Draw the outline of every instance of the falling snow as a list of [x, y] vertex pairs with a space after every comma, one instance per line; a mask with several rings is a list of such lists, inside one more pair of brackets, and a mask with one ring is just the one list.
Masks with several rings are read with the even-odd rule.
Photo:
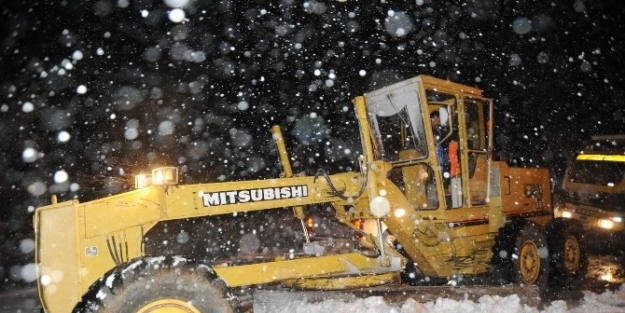
[[[2, 9], [0, 96], [1, 170], [0, 196], [4, 205], [0, 211], [0, 291], [31, 286], [36, 279], [35, 248], [32, 219], [35, 208], [49, 204], [51, 196], [82, 202], [132, 189], [134, 182], [131, 174], [164, 165], [180, 167], [180, 183], [197, 183], [280, 177], [282, 171], [268, 130], [275, 124], [282, 128], [295, 172], [313, 174], [320, 168], [338, 172], [360, 170], [361, 144], [351, 102], [352, 97], [422, 73], [482, 88], [486, 96], [495, 100], [495, 157], [516, 166], [549, 167], [556, 191], [566, 166], [581, 143], [592, 135], [625, 133], [623, 54], [624, 35], [623, 6], [620, 1], [586, 1], [512, 2], [485, 0], [456, 3], [441, 1], [255, 1], [251, 2], [170, 0], [158, 1], [116, 1], [83, 2], [77, 1], [10, 1]], [[514, 297], [500, 298], [486, 296], [480, 304], [443, 299], [429, 305], [406, 302], [398, 306], [374, 298], [346, 304], [326, 302], [312, 304], [298, 301], [282, 308], [287, 311], [328, 312], [330, 307], [363, 312], [446, 312], [501, 311], [536, 312], [534, 308], [523, 308]], [[262, 227], [207, 224], [207, 235], [224, 239], [229, 231], [240, 234], [243, 240], [204, 241], [204, 251], [230, 257], [240, 244], [243, 251], [289, 251], [294, 242], [303, 240], [296, 224], [293, 228], [268, 219]], [[569, 312], [622, 311], [623, 287], [612, 293], [597, 294], [587, 293], [582, 304]], [[172, 237], [149, 243], [156, 246], [190, 246], [194, 239], [183, 229], [161, 230]], [[556, 301], [542, 312], [566, 312], [566, 305]], [[374, 197], [374, 205], [382, 216], [389, 205]], [[45, 277], [45, 284], [63, 279], [64, 272]], [[275, 239], [265, 233], [277, 229]]]

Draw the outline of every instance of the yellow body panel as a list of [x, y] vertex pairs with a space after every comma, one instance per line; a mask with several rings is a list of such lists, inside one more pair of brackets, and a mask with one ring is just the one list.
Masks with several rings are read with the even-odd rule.
[[551, 192], [548, 169], [530, 168], [510, 168], [503, 163], [500, 167], [502, 179], [502, 187], [503, 211], [506, 215], [529, 213], [536, 211], [536, 208], [540, 208], [544, 211], [552, 212], [551, 201]]
[[163, 194], [159, 189], [153, 188], [144, 188], [117, 195], [100, 200], [88, 202], [81, 204], [81, 216], [83, 216], [82, 223], [85, 231], [84, 235], [86, 239], [104, 235], [116, 230], [122, 230], [130, 227], [152, 223], [162, 219], [167, 214], [163, 210], [162, 200]]
[[58, 312], [70, 312], [84, 291], [79, 281], [79, 254], [77, 218], [74, 208], [76, 201], [67, 201], [54, 206], [39, 208], [35, 215], [35, 230], [38, 249], [36, 253], [36, 263], [39, 264], [38, 282], [39, 293], [44, 309], [53, 308]]

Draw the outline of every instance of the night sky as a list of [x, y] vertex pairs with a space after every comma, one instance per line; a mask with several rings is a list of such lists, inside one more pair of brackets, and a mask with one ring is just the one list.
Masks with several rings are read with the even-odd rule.
[[3, 251], [12, 251], [25, 261], [33, 256], [17, 248], [20, 239], [32, 237], [31, 215], [35, 207], [49, 203], [51, 194], [57, 194], [60, 201], [76, 198], [82, 202], [131, 188], [133, 174], [160, 165], [180, 166], [182, 183], [275, 177], [280, 173], [269, 130], [274, 123], [282, 126], [296, 171], [313, 172], [322, 167], [333, 171], [356, 170], [360, 144], [351, 103], [352, 97], [422, 73], [482, 88], [496, 102], [496, 153], [514, 165], [549, 167], [556, 182], [579, 144], [593, 135], [625, 133], [624, 81], [625, 57], [625, 15], [623, 1], [511, 1], [507, 0], [463, 1], [271, 1], [103, 0], [99, 1], [3, 1], [0, 11], [0, 173], [0, 238]]

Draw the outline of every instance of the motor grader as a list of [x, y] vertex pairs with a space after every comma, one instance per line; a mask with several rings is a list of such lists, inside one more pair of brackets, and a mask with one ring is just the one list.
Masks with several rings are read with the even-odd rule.
[[[568, 286], [584, 277], [588, 260], [581, 226], [576, 220], [553, 218], [548, 169], [509, 167], [505, 162], [493, 160], [493, 100], [484, 97], [480, 89], [422, 75], [353, 98], [362, 147], [358, 171], [335, 173], [320, 168], [314, 175], [293, 173], [280, 127], [271, 128], [282, 170], [281, 176], [261, 180], [180, 184], [176, 167], [154, 168], [151, 177], [138, 176], [135, 190], [83, 203], [74, 199], [59, 203], [53, 195], [51, 204], [37, 209], [34, 218], [39, 295], [45, 312], [234, 312], [246, 309], [246, 291], [268, 285], [311, 290], [338, 290], [401, 283], [409, 285], [444, 283], [456, 277], [496, 276], [500, 282], [545, 286]], [[310, 216], [317, 216], [317, 223], [306, 220]], [[435, 114], [441, 124], [432, 125]], [[323, 224], [325, 233], [315, 227]]]

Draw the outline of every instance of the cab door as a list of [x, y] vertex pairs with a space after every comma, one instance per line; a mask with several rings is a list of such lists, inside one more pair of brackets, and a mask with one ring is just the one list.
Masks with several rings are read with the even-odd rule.
[[461, 141], [461, 159], [466, 161], [462, 163], [463, 171], [464, 185], [466, 185], [465, 195], [466, 203], [470, 206], [484, 206], [487, 202], [488, 192], [489, 164], [488, 160], [489, 150], [489, 136], [490, 115], [492, 104], [492, 100], [472, 97], [465, 97], [463, 100], [463, 107], [464, 111], [462, 115], [463, 119], [460, 123], [461, 132], [467, 140]]

